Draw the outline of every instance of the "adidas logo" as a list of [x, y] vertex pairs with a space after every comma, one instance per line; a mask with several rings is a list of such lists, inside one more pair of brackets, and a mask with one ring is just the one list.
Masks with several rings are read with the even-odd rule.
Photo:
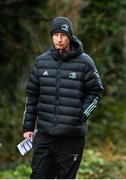
[[44, 70], [43, 76], [48, 76], [49, 75], [47, 69], [45, 72]]

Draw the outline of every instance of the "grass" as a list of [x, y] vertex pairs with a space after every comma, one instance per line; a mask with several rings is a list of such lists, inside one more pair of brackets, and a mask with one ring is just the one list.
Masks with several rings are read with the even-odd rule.
[[110, 151], [108, 155], [104, 154], [101, 152], [90, 150], [86, 150], [80, 166], [77, 176], [78, 179], [114, 179], [122, 179], [126, 178], [126, 156], [120, 155], [111, 154]]
[[[125, 179], [126, 177], [126, 156], [117, 154], [115, 154], [112, 150], [108, 149], [109, 150], [102, 148], [104, 149], [96, 150], [86, 149], [84, 153], [79, 170], [77, 176], [78, 179]], [[0, 179], [21, 179], [25, 179], [29, 178], [31, 171], [29, 164], [30, 163], [24, 163], [19, 164], [19, 163], [14, 165], [9, 168], [5, 167], [0, 172]]]
[[6, 179], [4, 178], [9, 179], [28, 179], [31, 172], [31, 168], [27, 165], [23, 164], [19, 165], [19, 164], [14, 167], [13, 168], [1, 171], [0, 172], [0, 179]]

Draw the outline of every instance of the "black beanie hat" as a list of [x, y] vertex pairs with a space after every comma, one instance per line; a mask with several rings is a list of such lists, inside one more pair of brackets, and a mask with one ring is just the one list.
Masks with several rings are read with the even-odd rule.
[[73, 38], [73, 34], [72, 23], [71, 22], [68, 18], [60, 16], [55, 18], [54, 18], [51, 23], [51, 32], [50, 33], [52, 37], [54, 33], [61, 32], [65, 33], [71, 40]]

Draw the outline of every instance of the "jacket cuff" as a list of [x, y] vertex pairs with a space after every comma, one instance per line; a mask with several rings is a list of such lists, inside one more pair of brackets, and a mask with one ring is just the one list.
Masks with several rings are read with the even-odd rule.
[[88, 117], [84, 114], [82, 114], [82, 119], [85, 123], [87, 121]]

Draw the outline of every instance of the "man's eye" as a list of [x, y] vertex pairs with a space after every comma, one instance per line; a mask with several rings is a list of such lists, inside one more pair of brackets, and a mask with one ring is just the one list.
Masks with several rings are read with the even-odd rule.
[[54, 36], [58, 36], [58, 33], [55, 33]]
[[62, 35], [63, 37], [67, 35], [63, 33]]

